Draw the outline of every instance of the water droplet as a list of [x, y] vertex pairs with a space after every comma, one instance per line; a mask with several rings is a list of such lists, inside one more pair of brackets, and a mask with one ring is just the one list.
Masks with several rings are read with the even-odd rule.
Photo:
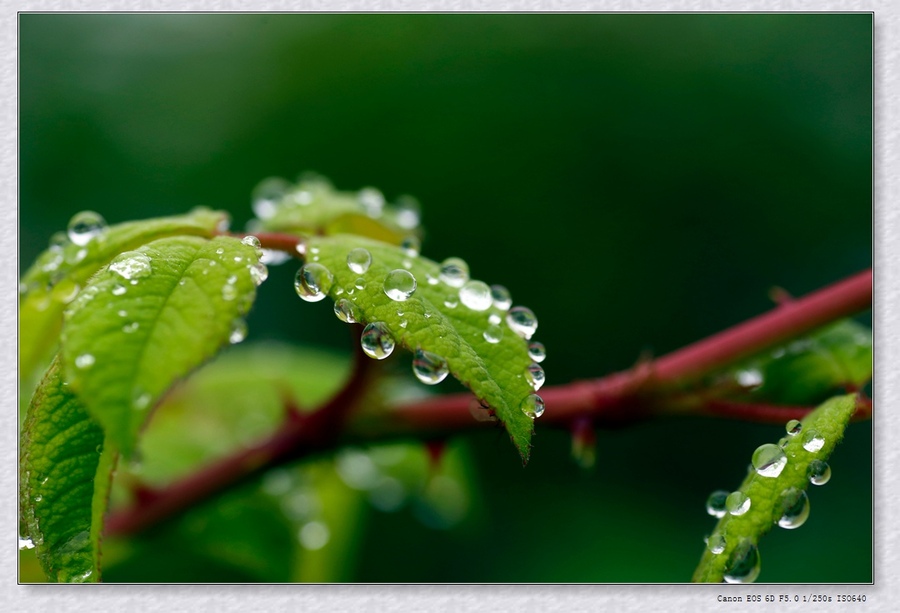
[[366, 283], [365, 279], [361, 277], [358, 277], [354, 283], [355, 288], [358, 290], [363, 290], [365, 289], [367, 284]]
[[524, 414], [533, 419], [540, 417], [544, 412], [545, 407], [542, 398], [536, 394], [530, 394], [520, 403], [520, 408]]
[[534, 341], [529, 343], [528, 350], [529, 355], [534, 362], [540, 363], [544, 361], [546, 357], [546, 351], [544, 346], [541, 342]]
[[382, 322], [372, 322], [365, 327], [361, 336], [361, 345], [363, 350], [368, 356], [379, 360], [387, 358], [392, 352], [395, 346], [395, 341], [386, 324]]
[[503, 332], [503, 328], [497, 325], [488, 325], [488, 327], [484, 330], [483, 334], [483, 338], [489, 343], [494, 344], [498, 343], [502, 340]]
[[760, 570], [760, 558], [757, 546], [750, 540], [744, 538], [732, 553], [724, 572], [724, 578], [727, 583], [737, 584], [752, 583], [758, 577]]
[[492, 302], [490, 287], [486, 283], [476, 280], [472, 280], [465, 283], [459, 291], [459, 296], [462, 303], [469, 308], [475, 311], [485, 311], [491, 306]]
[[122, 331], [128, 334], [132, 333], [138, 330], [139, 326], [139, 322], [133, 322], [122, 327]]
[[242, 319], [238, 318], [233, 321], [229, 337], [230, 344], [236, 344], [242, 342], [246, 337], [248, 330], [246, 322]]
[[467, 263], [463, 259], [452, 257], [445, 260], [441, 263], [439, 279], [451, 287], [459, 288], [463, 286], [469, 278], [469, 268]]
[[238, 292], [234, 285], [227, 283], [222, 286], [221, 294], [222, 293], [223, 300], [228, 301], [232, 301], [238, 296]]
[[740, 491], [735, 491], [728, 495], [726, 499], [726, 508], [729, 514], [736, 516], [744, 515], [751, 507], [751, 502], [750, 498]]
[[455, 296], [451, 296], [444, 300], [444, 306], [450, 309], [456, 308], [457, 304], [458, 306], [458, 301]]
[[408, 321], [406, 320], [402, 320], [400, 323], [400, 327], [404, 329], [406, 329], [408, 325]]
[[794, 436], [801, 432], [802, 428], [802, 423], [798, 420], [794, 419], [787, 422], [786, 427], [786, 431], [788, 435]]
[[133, 397], [132, 405], [135, 410], [142, 410], [146, 409], [150, 405], [151, 397], [149, 393], [141, 393], [136, 391]]
[[307, 263], [298, 270], [295, 279], [295, 289], [299, 297], [308, 302], [317, 302], [325, 298], [325, 297], [332, 287], [334, 278], [331, 272], [323, 265], [316, 263]]
[[360, 190], [358, 194], [358, 201], [363, 210], [369, 217], [376, 218], [381, 217], [385, 202], [383, 194], [376, 188], [368, 187]]
[[348, 253], [347, 258], [347, 264], [350, 270], [357, 274], [362, 275], [369, 269], [372, 259], [371, 253], [366, 248], [355, 248]]
[[73, 253], [68, 253], [65, 257], [65, 261], [69, 264], [74, 265], [79, 263], [83, 261], [87, 255], [87, 250], [83, 248]]
[[80, 290], [80, 286], [71, 279], [63, 279], [52, 288], [51, 297], [55, 300], [63, 304], [67, 304], [74, 300]]
[[417, 236], [411, 235], [404, 238], [401, 243], [401, 248], [406, 255], [410, 257], [415, 257], [419, 255], [421, 247], [421, 242]]
[[420, 224], [420, 216], [421, 207], [419, 203], [414, 197], [407, 195], [402, 195], [396, 199], [396, 214], [397, 224], [404, 229], [414, 229]]
[[127, 316], [127, 311], [125, 310], [120, 310], [117, 312], [118, 316], [123, 317], [123, 318]]
[[219, 255], [223, 255], [224, 253], [224, 248], [220, 248], [222, 247], [216, 249], [216, 254]]
[[510, 293], [508, 289], [501, 285], [491, 285], [491, 295], [494, 307], [502, 311], [506, 311], [511, 307], [512, 301]]
[[151, 274], [152, 270], [151, 261], [150, 257], [143, 253], [136, 251], [127, 251], [119, 255], [110, 263], [108, 268], [125, 279], [130, 280], [135, 280], [146, 277]]
[[442, 357], [436, 354], [420, 349], [416, 349], [412, 366], [415, 376], [422, 382], [429, 385], [434, 385], [439, 383], [445, 379], [449, 372], [448, 366], [446, 360]]
[[58, 251], [64, 248], [64, 247], [70, 243], [67, 233], [60, 231], [58, 231], [53, 234], [49, 240], [49, 249], [53, 251]]
[[518, 335], [526, 339], [530, 339], [538, 327], [538, 323], [536, 317], [532, 311], [526, 307], [518, 306], [512, 308], [507, 314], [506, 319], [508, 326]]
[[247, 267], [252, 281], [257, 286], [261, 285], [268, 277], [268, 268], [261, 261]]
[[23, 550], [34, 549], [35, 545], [31, 538], [19, 536], [18, 539], [19, 550]]
[[334, 309], [335, 315], [342, 321], [348, 323], [357, 323], [359, 320], [359, 313], [357, 307], [348, 299], [343, 298], [335, 302]]
[[90, 354], [83, 354], [76, 357], [75, 362], [75, 366], [80, 369], [90, 368], [95, 362], [95, 357]]
[[528, 378], [534, 390], [537, 391], [541, 388], [545, 381], [545, 373], [542, 367], [536, 363], [531, 363], [527, 369]]
[[234, 255], [233, 260], [235, 263], [239, 263], [243, 261], [243, 258], [240, 256], [235, 256]]
[[802, 438], [804, 449], [813, 453], [821, 450], [824, 445], [825, 441], [824, 437], [815, 429], [810, 429], [805, 431]]
[[39, 495], [34, 496], [34, 501], [37, 502], [41, 502], [43, 499], [42, 495], [38, 494]]
[[270, 177], [260, 182], [252, 191], [252, 209], [255, 215], [260, 219], [268, 219], [274, 216], [277, 211], [277, 205], [291, 186], [289, 182], [282, 178], [278, 177]]
[[98, 213], [91, 211], [82, 211], [73, 216], [69, 222], [67, 230], [67, 234], [70, 241], [76, 245], [80, 246], [84, 246], [104, 232], [107, 226], [105, 220]]
[[778, 521], [778, 525], [783, 528], [790, 529], [794, 529], [803, 525], [809, 516], [810, 507], [808, 497], [805, 491], [797, 488], [792, 487], [783, 492], [780, 499], [782, 514]]
[[497, 313], [491, 313], [488, 318], [488, 323], [491, 325], [498, 325], [502, 322], [502, 317]]
[[810, 482], [814, 485], [824, 485], [831, 479], [831, 467], [824, 461], [816, 459], [811, 462], [810, 463], [807, 470], [807, 475]]
[[706, 504], [706, 510], [709, 515], [718, 518], [724, 517], [727, 511], [726, 501], [729, 495], [729, 492], [725, 490], [715, 490], [708, 498]]
[[773, 478], [780, 475], [787, 462], [787, 458], [783, 450], [778, 445], [772, 444], [763, 444], [754, 451], [751, 462], [756, 471], [760, 476]]
[[318, 521], [313, 521], [305, 524], [299, 531], [298, 536], [300, 544], [304, 549], [312, 551], [318, 550], [324, 547], [330, 539], [330, 531], [325, 523]]
[[406, 270], [402, 269], [396, 269], [388, 273], [384, 281], [383, 291], [389, 298], [395, 301], [405, 301], [414, 293], [417, 287], [417, 283], [413, 274]]
[[726, 546], [726, 542], [725, 537], [719, 534], [712, 534], [707, 541], [707, 547], [710, 552], [716, 555], [720, 554], [724, 551]]
[[247, 235], [241, 239], [241, 243], [245, 245], [253, 247], [255, 250], [258, 257], [262, 254], [261, 241], [255, 236], [251, 235]]
[[426, 278], [428, 285], [432, 285], [430, 286], [436, 285], [440, 282], [439, 278], [436, 277], [429, 273], [426, 273]]

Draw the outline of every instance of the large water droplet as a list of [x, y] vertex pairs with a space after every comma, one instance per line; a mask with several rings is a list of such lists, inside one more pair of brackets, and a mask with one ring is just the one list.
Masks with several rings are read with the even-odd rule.
[[70, 241], [76, 245], [81, 246], [85, 246], [92, 240], [102, 234], [106, 228], [106, 223], [102, 216], [95, 212], [91, 211], [82, 211], [73, 216], [69, 222], [67, 230], [67, 234]]
[[757, 546], [752, 541], [745, 539], [735, 548], [730, 557], [724, 572], [724, 578], [726, 582], [736, 584], [752, 583], [758, 577], [760, 570], [760, 558]]
[[255, 236], [251, 235], [247, 235], [241, 239], [242, 244], [253, 247], [255, 250], [258, 257], [262, 255], [262, 249], [260, 240]]
[[742, 515], [750, 509], [751, 505], [751, 500], [747, 495], [740, 491], [735, 491], [728, 495], [726, 499], [726, 508], [729, 514], [736, 516]]
[[436, 354], [420, 349], [417, 349], [415, 353], [412, 367], [414, 373], [419, 380], [426, 384], [431, 385], [438, 384], [446, 378], [449, 372], [448, 366], [446, 360], [442, 357]]
[[381, 217], [385, 202], [383, 194], [376, 188], [368, 187], [360, 190], [358, 194], [358, 201], [363, 210], [369, 217], [376, 218]]
[[529, 355], [534, 362], [540, 363], [544, 361], [546, 357], [546, 351], [544, 346], [541, 342], [533, 341], [528, 345], [528, 351]]
[[342, 321], [348, 323], [356, 323], [360, 320], [359, 312], [355, 304], [346, 298], [343, 298], [335, 302], [334, 309], [335, 315]]
[[484, 282], [476, 280], [470, 280], [463, 285], [459, 292], [460, 301], [469, 308], [475, 311], [486, 311], [492, 304], [491, 291], [489, 286]]
[[800, 527], [808, 518], [810, 509], [808, 497], [805, 491], [797, 488], [789, 488], [783, 492], [780, 498], [780, 504], [782, 511], [782, 515], [778, 521], [778, 525], [783, 528], [790, 529], [794, 529]]
[[414, 235], [411, 235], [404, 238], [401, 243], [401, 248], [407, 257], [415, 257], [419, 255], [421, 247], [421, 242], [418, 237]]
[[508, 326], [518, 335], [526, 340], [530, 339], [538, 327], [538, 323], [536, 317], [532, 311], [526, 307], [518, 306], [512, 308], [507, 314], [506, 319]]
[[508, 289], [501, 285], [491, 285], [491, 295], [494, 307], [502, 311], [505, 311], [509, 309], [512, 303], [511, 295]]
[[396, 199], [396, 215], [397, 223], [400, 227], [408, 230], [416, 228], [420, 222], [420, 216], [421, 207], [418, 201], [414, 197], [407, 195], [402, 195]]
[[537, 391], [541, 388], [545, 381], [545, 373], [542, 367], [536, 363], [531, 363], [527, 369], [527, 376], [534, 390]]
[[83, 354], [75, 357], [75, 366], [80, 369], [90, 368], [95, 362], [95, 357], [90, 354]]
[[802, 424], [799, 420], [793, 419], [788, 421], [785, 428], [788, 435], [794, 436], [801, 432], [802, 428]]
[[229, 337], [229, 342], [232, 344], [236, 344], [242, 342], [246, 337], [248, 330], [246, 322], [242, 319], [238, 318], [233, 321]]
[[364, 274], [370, 267], [372, 260], [371, 252], [364, 248], [355, 248], [348, 253], [347, 260], [347, 264], [350, 270], [359, 275]]
[[787, 462], [787, 458], [784, 452], [780, 446], [773, 444], [765, 444], [758, 447], [753, 453], [751, 462], [758, 475], [773, 478], [780, 475]]
[[520, 403], [520, 408], [525, 415], [533, 419], [540, 417], [544, 412], [545, 407], [543, 399], [536, 394], [530, 394]]
[[718, 518], [724, 517], [727, 512], [726, 502], [729, 492], [725, 490], [715, 490], [708, 498], [706, 504], [707, 513], [712, 516]]
[[811, 484], [816, 485], [824, 485], [831, 479], [831, 467], [824, 461], [816, 459], [811, 462], [810, 463], [807, 470], [807, 475]]
[[459, 288], [463, 286], [469, 278], [469, 269], [468, 265], [463, 259], [452, 257], [441, 262], [439, 279], [451, 287]]
[[725, 549], [726, 545], [726, 541], [725, 537], [720, 534], [712, 534], [707, 541], [707, 547], [710, 552], [716, 555], [721, 554]]
[[502, 340], [503, 334], [503, 328], [497, 325], [491, 324], [486, 327], [483, 333], [483, 338], [489, 343], [494, 344], [498, 343]]
[[231, 301], [235, 299], [238, 295], [238, 291], [234, 285], [229, 283], [224, 284], [221, 291], [223, 300], [227, 301]]
[[802, 437], [804, 449], [813, 453], [821, 450], [824, 445], [825, 441], [824, 437], [815, 429], [810, 429], [805, 431]]
[[396, 269], [388, 273], [384, 281], [383, 288], [384, 293], [391, 299], [395, 301], [405, 301], [416, 291], [417, 283], [413, 274], [406, 270], [402, 269]]
[[300, 268], [296, 274], [294, 286], [299, 297], [308, 302], [317, 302], [325, 298], [333, 284], [334, 278], [331, 272], [323, 265], [316, 263], [307, 263]]
[[268, 277], [268, 269], [265, 264], [260, 261], [247, 267], [252, 281], [257, 286], [261, 285]]
[[361, 336], [361, 346], [363, 350], [368, 356], [379, 360], [387, 358], [392, 352], [395, 346], [395, 341], [386, 324], [382, 322], [372, 322], [365, 327]]
[[143, 253], [136, 251], [128, 251], [120, 254], [113, 259], [108, 268], [125, 279], [130, 280], [134, 280], [146, 277], [151, 274], [152, 270], [151, 261], [150, 257]]

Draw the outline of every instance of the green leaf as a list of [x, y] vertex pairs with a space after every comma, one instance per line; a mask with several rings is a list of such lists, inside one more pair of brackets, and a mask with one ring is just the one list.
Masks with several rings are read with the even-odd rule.
[[99, 544], [111, 473], [115, 459], [114, 450], [103, 446], [103, 432], [60, 378], [59, 361], [55, 359], [34, 396], [22, 433], [20, 467], [20, 508], [24, 533], [34, 544], [40, 564], [50, 582], [99, 582]]
[[120, 255], [94, 277], [67, 310], [62, 339], [62, 355], [66, 378], [91, 413], [103, 427], [111, 442], [127, 457], [133, 451], [137, 435], [156, 402], [175, 381], [211, 357], [221, 346], [243, 338], [243, 316], [249, 309], [255, 297], [255, 282], [262, 278], [255, 268], [258, 264], [257, 249], [231, 237], [218, 237], [211, 240], [195, 237], [174, 237], [161, 239]]
[[[787, 461], [778, 476], [765, 476], [752, 469], [738, 491], [750, 499], [750, 507], [743, 514], [735, 515], [726, 512], [713, 531], [710, 540], [724, 538], [724, 550], [714, 554], [708, 546], [693, 577], [693, 582], [722, 582], [729, 575], [738, 576], [749, 570], [745, 582], [754, 580], [758, 571], [759, 554], [757, 549], [759, 538], [784, 517], [786, 508], [793, 508], [798, 517], [805, 519], [804, 511], [811, 463], [826, 461], [841, 438], [857, 404], [857, 395], [846, 395], [829, 399], [803, 420], [800, 432], [789, 438], [782, 448]], [[769, 445], [766, 449], [771, 451], [778, 445]]]
[[37, 259], [21, 278], [19, 314], [19, 357], [20, 379], [25, 380], [45, 361], [57, 343], [62, 323], [63, 310], [93, 274], [118, 254], [159, 238], [176, 235], [212, 236], [227, 220], [227, 214], [199, 208], [186, 215], [131, 222], [110, 226], [83, 246], [68, 241], [63, 233]]
[[397, 206], [386, 203], [383, 195], [375, 188], [365, 188], [357, 192], [337, 192], [328, 180], [318, 176], [305, 176], [295, 186], [280, 178], [272, 177], [261, 182], [254, 191], [253, 207], [258, 219], [258, 229], [266, 231], [318, 235], [353, 234], [367, 237], [397, 245], [407, 236], [417, 232], [419, 216], [417, 203], [409, 197], [402, 198]]
[[[423, 350], [445, 361], [450, 374], [469, 388], [484, 405], [490, 407], [505, 426], [525, 462], [528, 458], [534, 421], [521, 408], [534, 392], [528, 368], [539, 368], [529, 356], [527, 341], [506, 324], [507, 312], [493, 305], [483, 310], [470, 309], [460, 297], [461, 289], [440, 280], [441, 265], [397, 247], [372, 240], [343, 235], [310, 238], [306, 244], [308, 263], [300, 270], [311, 271], [323, 265], [334, 279], [326, 293], [337, 302], [336, 311], [343, 310], [361, 324], [383, 323], [394, 341], [413, 352]], [[407, 271], [416, 279], [416, 289], [407, 300], [392, 300], [385, 292], [386, 277], [395, 270], [402, 277]], [[355, 249], [366, 249], [372, 258], [364, 273], [353, 272], [348, 265], [348, 254]], [[498, 342], [488, 342], [485, 331], [499, 337]], [[499, 322], [491, 325], [489, 317]]]

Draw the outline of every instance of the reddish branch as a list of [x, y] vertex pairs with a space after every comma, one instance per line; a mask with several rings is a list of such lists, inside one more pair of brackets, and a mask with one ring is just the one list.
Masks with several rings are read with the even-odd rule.
[[[778, 423], [804, 415], [810, 407], [781, 407], [710, 400], [679, 403], [678, 398], [684, 386], [713, 372], [834, 321], [858, 313], [872, 305], [872, 273], [870, 269], [801, 298], [784, 302], [769, 312], [655, 360], [644, 362], [632, 369], [593, 380], [546, 388], [541, 393], [548, 408], [538, 424], [570, 427], [577, 421], [612, 427], [662, 412], [708, 415]], [[342, 437], [373, 439], [413, 432], [424, 439], [430, 433], [446, 433], [483, 426], [470, 412], [475, 401], [470, 394], [444, 395], [402, 405], [381, 416], [384, 423], [374, 432], [371, 420], [357, 419], [355, 408], [370, 378], [365, 368], [372, 361], [358, 357], [356, 369], [345, 388], [321, 409], [305, 415], [293, 410], [282, 428], [268, 440], [213, 464], [161, 490], [142, 495], [139, 503], [109, 516], [106, 526], [107, 535], [134, 532], [169, 517], [214, 493], [272, 467], [335, 446]], [[264, 247], [284, 250], [299, 256], [296, 237], [257, 233]], [[862, 401], [860, 415], [871, 415], [871, 401]]]

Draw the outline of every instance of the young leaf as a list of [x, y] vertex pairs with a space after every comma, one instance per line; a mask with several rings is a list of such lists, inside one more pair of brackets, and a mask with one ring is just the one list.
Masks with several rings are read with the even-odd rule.
[[443, 278], [441, 265], [407, 250], [372, 240], [340, 235], [308, 239], [306, 244], [307, 264], [298, 272], [297, 292], [308, 301], [323, 298], [325, 293], [336, 301], [335, 312], [341, 319], [366, 325], [362, 340], [364, 351], [379, 359], [387, 357], [396, 342], [415, 353], [414, 372], [425, 383], [438, 383], [449, 373], [469, 388], [483, 404], [493, 409], [505, 426], [525, 462], [528, 458], [534, 418], [525, 411], [543, 411], [542, 400], [536, 408], [534, 391], [543, 383], [544, 372], [529, 356], [527, 339], [533, 332], [529, 311], [510, 309], [506, 300], [492, 301], [491, 288], [479, 281], [469, 281], [466, 263], [456, 260], [461, 268], [445, 267]]
[[203, 208], [199, 208], [186, 215], [124, 223], [108, 227], [97, 226], [95, 235], [80, 237], [75, 234], [78, 243], [72, 242], [60, 231], [47, 250], [42, 253], [23, 276], [20, 282], [19, 332], [19, 357], [20, 379], [26, 379], [43, 361], [58, 341], [63, 310], [94, 273], [118, 254], [163, 237], [177, 235], [212, 236], [227, 220], [227, 214]]
[[20, 467], [20, 513], [25, 535], [32, 540], [40, 563], [48, 579], [55, 582], [99, 582], [99, 542], [115, 454], [112, 449], [103, 446], [103, 432], [61, 380], [58, 358], [52, 364], [35, 394], [22, 432]]
[[94, 277], [67, 310], [62, 339], [62, 353], [65, 376], [88, 410], [103, 427], [112, 444], [128, 457], [133, 451], [137, 434], [155, 403], [173, 382], [212, 356], [221, 346], [242, 340], [244, 333], [243, 315], [249, 310], [255, 296], [255, 285], [265, 276], [260, 274], [256, 247], [229, 237], [218, 237], [211, 240], [183, 236], [161, 239], [120, 255]]
[[825, 462], [841, 438], [850, 419], [856, 408], [857, 395], [845, 395], [830, 399], [804, 418], [799, 431], [789, 438], [784, 445], [763, 445], [754, 453], [752, 469], [738, 491], [730, 494], [728, 506], [709, 539], [709, 544], [693, 577], [693, 582], [753, 582], [759, 572], [758, 540], [775, 524], [788, 528], [795, 528], [801, 525], [809, 511], [806, 490], [818, 463]]

